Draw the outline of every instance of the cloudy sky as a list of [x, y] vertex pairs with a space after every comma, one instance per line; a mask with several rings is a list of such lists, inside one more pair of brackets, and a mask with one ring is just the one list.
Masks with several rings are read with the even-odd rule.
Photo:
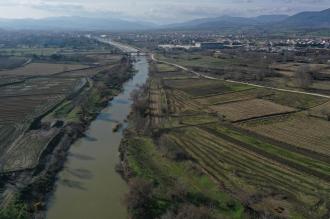
[[141, 21], [148, 21], [158, 23], [167, 23], [176, 22], [198, 18], [207, 17], [212, 17], [224, 15], [241, 16], [254, 16], [264, 14], [293, 14], [302, 11], [309, 11], [322, 10], [330, 7], [330, 0], [0, 0], [0, 18], [39, 18], [59, 16], [86, 16], [122, 18], [132, 20], [136, 19]]

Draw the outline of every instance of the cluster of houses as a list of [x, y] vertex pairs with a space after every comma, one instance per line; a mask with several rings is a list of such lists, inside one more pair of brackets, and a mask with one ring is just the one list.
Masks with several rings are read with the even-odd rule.
[[240, 40], [222, 39], [222, 40], [211, 42], [200, 42], [196, 43], [194, 42], [190, 44], [162, 44], [157, 47], [168, 50], [175, 49], [191, 50], [192, 49], [210, 50], [227, 49], [231, 49], [242, 48], [248, 51], [264, 51], [271, 52], [292, 51], [296, 51], [302, 49], [310, 48], [323, 49], [330, 49], [330, 39], [298, 39], [276, 40], [269, 40], [265, 41], [251, 40], [246, 39], [244, 40]]

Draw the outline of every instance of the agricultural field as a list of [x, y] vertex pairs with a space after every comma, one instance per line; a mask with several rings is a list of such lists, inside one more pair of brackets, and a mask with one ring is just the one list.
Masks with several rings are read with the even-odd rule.
[[289, 116], [282, 116], [266, 119], [257, 120], [253, 120], [248, 122], [241, 123], [240, 126], [244, 128], [265, 136], [299, 147], [325, 155], [330, 156], [330, 131], [329, 133], [330, 123], [325, 120], [307, 116], [303, 112], [295, 115]]
[[249, 86], [237, 84], [231, 84], [223, 81], [219, 81], [207, 79], [191, 79], [187, 79], [165, 80], [164, 82], [165, 86], [167, 86], [173, 89], [179, 89], [194, 97], [199, 97], [203, 96], [204, 97], [209, 95], [211, 96], [215, 94], [221, 94], [239, 91], [251, 89], [251, 87]]
[[165, 64], [157, 64], [156, 67], [158, 71], [158, 72], [162, 73], [163, 72], [173, 72], [177, 70], [178, 69], [173, 66]]
[[309, 115], [314, 116], [320, 118], [322, 118], [329, 121], [330, 119], [330, 101], [326, 102], [325, 103], [311, 109], [307, 112]]
[[54, 54], [60, 50], [59, 48], [3, 48], [1, 49], [0, 50], [0, 54], [2, 55], [19, 56], [23, 57], [29, 55], [50, 55]]
[[21, 66], [27, 62], [28, 62], [28, 59], [23, 57], [16, 57], [0, 56], [0, 70], [7, 69], [11, 69], [16, 68]]
[[[158, 182], [161, 188], [169, 187], [168, 182], [177, 171], [170, 168], [161, 173], [156, 172], [161, 168], [173, 165], [177, 167], [193, 163], [195, 170], [200, 170], [212, 181], [219, 185], [218, 192], [223, 195], [229, 195], [238, 200], [244, 208], [252, 210], [252, 215], [244, 216], [253, 218], [260, 217], [299, 218], [326, 218], [330, 213], [329, 204], [330, 190], [330, 125], [323, 113], [329, 108], [329, 99], [305, 94], [298, 94], [253, 87], [217, 80], [204, 79], [192, 77], [188, 72], [184, 79], [180, 73], [180, 78], [175, 78], [175, 71], [172, 78], [161, 77], [162, 72], [151, 64], [151, 74], [146, 94], [147, 101], [139, 101], [140, 107], [144, 102], [147, 107], [144, 120], [141, 115], [131, 119], [137, 130], [133, 136], [148, 140], [150, 136], [142, 133], [152, 133], [152, 143], [144, 144], [146, 148], [141, 146], [138, 153], [128, 152], [128, 164], [138, 176], [147, 180], [156, 179], [160, 175], [162, 180]], [[155, 155], [160, 157], [150, 163], [141, 162], [144, 153], [153, 155], [147, 160], [152, 160]], [[129, 150], [137, 150], [136, 143], [132, 143], [131, 148], [128, 144]], [[167, 200], [168, 198], [160, 191], [160, 196]], [[179, 178], [176, 183], [181, 184], [183, 179]], [[215, 207], [213, 213], [219, 209]]]
[[28, 132], [16, 140], [8, 150], [0, 156], [0, 160], [2, 161], [1, 172], [11, 172], [29, 169], [36, 167], [39, 161], [40, 156], [54, 137], [58, 134], [58, 130], [54, 129], [49, 131], [45, 130], [41, 131], [36, 131], [32, 130]]
[[8, 70], [0, 71], [0, 75], [19, 76], [44, 76], [51, 75], [57, 73], [74, 70], [87, 68], [88, 66], [84, 65], [72, 64], [62, 64], [42, 63], [32, 63], [23, 67], [14, 69], [12, 70]]
[[[271, 68], [279, 72], [279, 73], [289, 77], [293, 77], [297, 71], [299, 67], [306, 66], [304, 63], [288, 62], [290, 63], [278, 63], [271, 65]], [[307, 66], [311, 69], [309, 70], [313, 72], [318, 72], [322, 74], [330, 74], [330, 70], [329, 65], [325, 64], [308, 64]]]
[[227, 103], [232, 102], [247, 100], [264, 97], [271, 95], [273, 95], [274, 92], [270, 90], [266, 89], [259, 88], [255, 88], [255, 89], [246, 90], [238, 92], [233, 92], [225, 94], [217, 95], [206, 97], [195, 99], [198, 101], [202, 104], [207, 105], [214, 105]]
[[197, 54], [193, 54], [183, 53], [184, 54], [173, 55], [168, 57], [163, 56], [159, 56], [162, 60], [174, 63], [192, 68], [196, 67], [216, 69], [221, 69], [230, 64], [240, 63], [239, 62], [239, 60], [235, 59], [223, 59], [205, 55], [196, 53]]
[[61, 104], [64, 100], [80, 90], [86, 84], [86, 80], [82, 79], [35, 78], [35, 79], [26, 80], [22, 83], [18, 83], [13, 85], [4, 86], [0, 88], [1, 92], [0, 99], [1, 103], [0, 110], [0, 139], [3, 139], [0, 144], [1, 158], [0, 169], [5, 172], [9, 172], [33, 168], [37, 165], [39, 157], [51, 139], [57, 135], [56, 129], [50, 128], [44, 130], [29, 130], [31, 124], [35, 119], [48, 113]]
[[[33, 169], [38, 163], [42, 152], [46, 149], [49, 142], [59, 134], [59, 129], [50, 125], [65, 118], [67, 117], [52, 117], [47, 120], [40, 120], [50, 114], [54, 114], [54, 110], [61, 106], [65, 103], [74, 100], [74, 107], [78, 105], [82, 98], [78, 96], [82, 91], [86, 96], [92, 84], [91, 79], [99, 72], [106, 71], [120, 61], [117, 55], [107, 55], [107, 65], [102, 66], [90, 67], [85, 65], [75, 64], [41, 63], [31, 63], [24, 66], [10, 70], [0, 71], [3, 83], [0, 87], [0, 149], [1, 155], [0, 170], [3, 172], [13, 172], [28, 169]], [[104, 56], [95, 55], [95, 58], [100, 59]]]
[[214, 105], [210, 108], [218, 113], [225, 116], [225, 118], [231, 121], [236, 121], [249, 119], [254, 118], [274, 115], [290, 113], [297, 111], [293, 108], [277, 104], [269, 101], [258, 99], [252, 99], [250, 100], [240, 101], [236, 102], [228, 103], [218, 105]]

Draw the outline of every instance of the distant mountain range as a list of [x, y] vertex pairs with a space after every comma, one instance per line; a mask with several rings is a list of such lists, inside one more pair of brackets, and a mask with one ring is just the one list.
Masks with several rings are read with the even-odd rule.
[[58, 17], [42, 19], [0, 19], [0, 28], [16, 30], [20, 29], [27, 30], [88, 30], [92, 31], [96, 30], [117, 31], [133, 31], [157, 29], [186, 30], [220, 30], [226, 28], [234, 29], [239, 28], [257, 28], [270, 29], [287, 28], [291, 29], [312, 28], [330, 28], [330, 9], [317, 12], [303, 12], [292, 16], [284, 15], [264, 15], [250, 18], [242, 17], [223, 16], [214, 18], [208, 18], [198, 19], [186, 22], [167, 25], [157, 25], [145, 22], [129, 21], [120, 19], [108, 18], [67, 17]]
[[206, 29], [211, 30], [227, 28], [257, 27], [268, 28], [288, 28], [292, 29], [307, 28], [330, 28], [330, 9], [325, 10], [317, 12], [303, 12], [292, 16], [284, 15], [265, 15], [257, 17], [248, 18], [244, 17], [239, 17], [223, 16], [215, 18], [211, 18], [199, 19], [177, 24], [168, 25], [163, 28], [172, 29], [189, 29], [204, 30]]
[[37, 19], [0, 19], [0, 28], [10, 30], [87, 30], [91, 31], [102, 30], [118, 31], [135, 30], [144, 30], [156, 27], [154, 24], [145, 22], [136, 22], [118, 19], [110, 18], [101, 18], [79, 17], [51, 17], [53, 18]]
[[264, 15], [260, 16], [251, 18], [240, 17], [224, 16], [213, 18], [208, 18], [198, 19], [182, 23], [168, 25], [163, 27], [163, 28], [167, 28], [171, 29], [172, 28], [177, 29], [175, 28], [186, 29], [213, 29], [230, 28], [234, 28], [248, 26], [253, 26], [269, 24], [278, 22], [283, 21], [290, 17], [287, 15]]

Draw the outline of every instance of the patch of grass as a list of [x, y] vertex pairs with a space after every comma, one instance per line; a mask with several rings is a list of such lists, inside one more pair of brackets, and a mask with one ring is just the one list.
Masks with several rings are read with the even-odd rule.
[[175, 55], [171, 57], [166, 57], [162, 56], [158, 57], [162, 60], [170, 62], [174, 62], [174, 63], [188, 67], [199, 67], [206, 68], [221, 69], [226, 66], [235, 64], [239, 63], [239, 60], [232, 58], [234, 59], [221, 59], [210, 56], [203, 55], [199, 54], [178, 54], [180, 55]]
[[161, 63], [156, 65], [158, 72], [172, 72], [177, 70], [178, 69], [173, 66], [167, 64], [163, 64]]
[[317, 106], [328, 101], [327, 100], [326, 98], [311, 96], [312, 95], [298, 94], [285, 92], [277, 91], [273, 94], [275, 95], [270, 95], [262, 98], [275, 102], [279, 104], [288, 106], [304, 110], [307, 109]]
[[60, 50], [61, 49], [55, 48], [7, 48], [5, 49], [0, 49], [0, 54], [5, 55], [25, 56], [28, 55], [44, 55], [46, 56], [54, 54]]
[[63, 103], [59, 108], [54, 111], [54, 115], [56, 118], [60, 118], [65, 116], [70, 113], [73, 109], [74, 107], [71, 102], [67, 101], [68, 102]]
[[27, 210], [27, 206], [19, 201], [16, 197], [6, 208], [0, 209], [0, 218], [3, 219], [28, 219], [29, 217], [28, 211]]

